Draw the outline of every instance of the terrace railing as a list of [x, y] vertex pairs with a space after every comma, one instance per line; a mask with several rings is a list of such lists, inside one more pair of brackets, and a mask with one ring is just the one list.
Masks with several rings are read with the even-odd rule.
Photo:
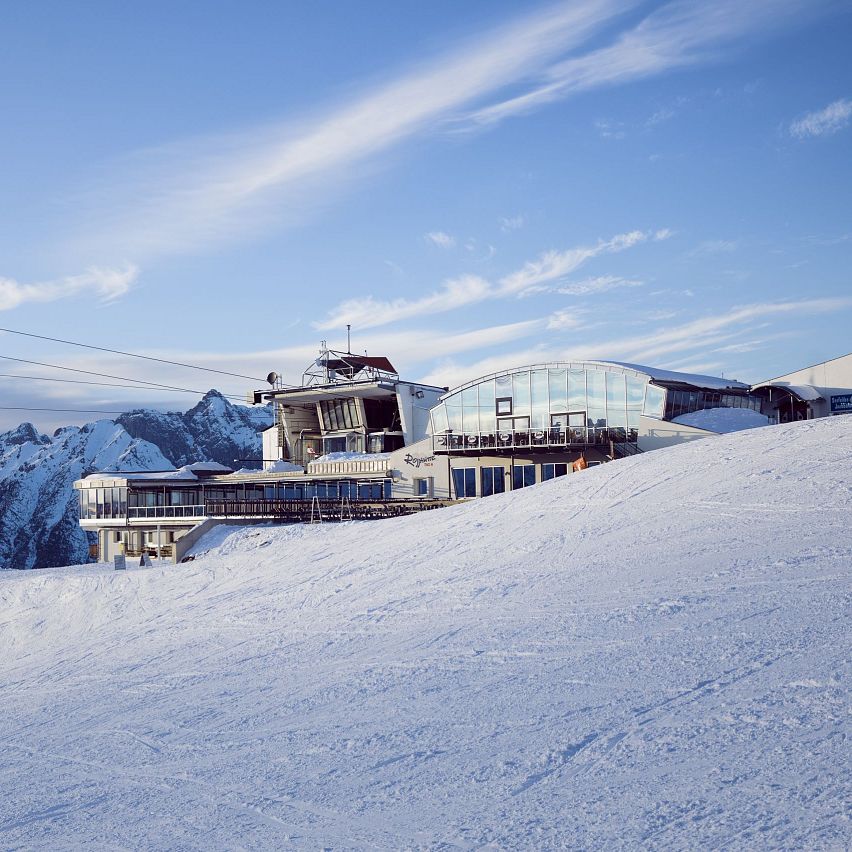
[[434, 435], [432, 439], [433, 453], [477, 453], [483, 450], [509, 451], [517, 449], [542, 449], [584, 447], [599, 445], [608, 446], [611, 442], [635, 444], [637, 437], [636, 430], [617, 427], [604, 428], [594, 427], [563, 427], [559, 428], [512, 430], [498, 430], [490, 432], [450, 432]]
[[197, 518], [202, 519], [206, 516], [206, 509], [204, 505], [176, 505], [172, 506], [140, 507], [128, 507], [126, 517], [130, 520], [153, 519], [186, 518]]

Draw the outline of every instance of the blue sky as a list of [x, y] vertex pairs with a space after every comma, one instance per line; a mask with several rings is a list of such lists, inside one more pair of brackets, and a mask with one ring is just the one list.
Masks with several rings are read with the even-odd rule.
[[[849, 4], [775, 0], [763, 2], [638, 2], [468, 3], [85, 3], [4, 4], [0, 13], [0, 112], [5, 118], [0, 141], [0, 326], [261, 376], [274, 369], [295, 382], [323, 339], [342, 347], [351, 321], [354, 350], [389, 355], [405, 377], [451, 385], [499, 367], [574, 357], [608, 358], [758, 380], [850, 351], [852, 228], [852, 8]], [[253, 384], [0, 333], [0, 354], [204, 390], [212, 385], [240, 395]], [[187, 407], [193, 396], [2, 378], [3, 405], [80, 408]], [[95, 416], [0, 411], [0, 428], [28, 419], [45, 429]], [[75, 378], [48, 368], [3, 360], [2, 374]]]

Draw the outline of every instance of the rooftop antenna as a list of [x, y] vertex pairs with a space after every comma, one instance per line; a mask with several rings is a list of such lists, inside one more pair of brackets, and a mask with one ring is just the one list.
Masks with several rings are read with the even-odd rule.
[[350, 336], [351, 328], [351, 324], [346, 324], [347, 332], [347, 353], [351, 355], [351, 334]]

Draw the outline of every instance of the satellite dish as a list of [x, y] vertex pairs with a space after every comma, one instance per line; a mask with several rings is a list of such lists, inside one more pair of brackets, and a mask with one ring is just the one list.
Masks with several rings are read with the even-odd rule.
[[278, 374], [274, 370], [268, 374], [266, 379], [269, 384], [273, 386], [275, 385], [279, 378]]

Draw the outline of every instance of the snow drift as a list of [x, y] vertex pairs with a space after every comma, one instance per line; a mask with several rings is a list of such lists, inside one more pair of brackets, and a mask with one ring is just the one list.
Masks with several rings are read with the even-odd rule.
[[0, 574], [0, 704], [4, 729], [0, 763], [0, 840], [4, 847], [332, 848], [836, 848], [845, 846], [847, 618], [852, 558], [852, 418], [835, 418], [721, 436], [612, 463], [516, 492], [397, 520], [336, 525], [219, 529], [200, 542], [197, 560], [181, 566], [114, 572], [94, 567]]
[[729, 433], [768, 425], [769, 421], [767, 416], [751, 409], [735, 408], [713, 408], [682, 415], [675, 418], [672, 422], [704, 429], [719, 433]]

